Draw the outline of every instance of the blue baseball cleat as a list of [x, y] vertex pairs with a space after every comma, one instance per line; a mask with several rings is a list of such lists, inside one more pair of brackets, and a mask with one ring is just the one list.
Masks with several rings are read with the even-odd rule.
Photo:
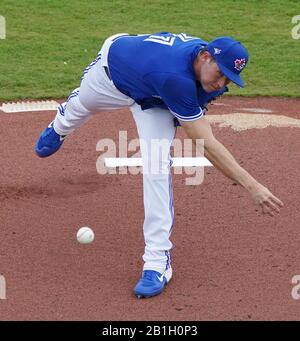
[[172, 276], [172, 269], [170, 266], [170, 268], [166, 270], [161, 274], [160, 272], [152, 270], [144, 270], [140, 279], [134, 289], [134, 293], [137, 298], [147, 298], [160, 294], [163, 290], [166, 285], [170, 280]]
[[36, 154], [40, 157], [47, 157], [55, 153], [61, 146], [66, 136], [62, 136], [56, 133], [53, 127], [53, 122], [51, 122], [48, 127], [44, 130], [37, 141], [35, 146], [35, 150]]

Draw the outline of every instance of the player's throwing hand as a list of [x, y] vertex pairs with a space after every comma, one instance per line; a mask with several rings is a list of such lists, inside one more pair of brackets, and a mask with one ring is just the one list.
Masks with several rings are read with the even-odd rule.
[[283, 202], [278, 198], [271, 193], [267, 188], [260, 184], [259, 184], [249, 191], [252, 197], [256, 204], [260, 206], [263, 214], [269, 214], [270, 216], [274, 216], [274, 212], [279, 213], [281, 208], [284, 206]]

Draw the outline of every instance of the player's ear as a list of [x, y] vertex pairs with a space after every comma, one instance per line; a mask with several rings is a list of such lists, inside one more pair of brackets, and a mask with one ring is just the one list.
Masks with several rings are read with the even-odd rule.
[[209, 61], [213, 60], [212, 56], [211, 56], [210, 52], [206, 51], [203, 51], [201, 54], [201, 59], [204, 61]]

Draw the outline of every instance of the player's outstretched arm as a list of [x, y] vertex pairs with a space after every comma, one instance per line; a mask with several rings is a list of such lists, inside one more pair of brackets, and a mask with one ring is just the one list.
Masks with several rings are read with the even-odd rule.
[[255, 203], [261, 207], [263, 213], [273, 216], [275, 212], [279, 213], [280, 208], [284, 204], [266, 188], [250, 175], [245, 169], [240, 166], [229, 151], [225, 147], [225, 146], [214, 137], [210, 124], [206, 118], [204, 117], [194, 121], [180, 121], [188, 136], [195, 143], [197, 139], [200, 140], [204, 139], [204, 154], [207, 159], [226, 176], [245, 188], [251, 195]]

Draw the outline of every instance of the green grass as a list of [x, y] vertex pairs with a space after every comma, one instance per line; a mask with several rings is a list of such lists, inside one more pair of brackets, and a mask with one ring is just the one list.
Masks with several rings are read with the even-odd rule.
[[0, 14], [7, 19], [6, 40], [0, 40], [0, 100], [7, 100], [33, 98], [65, 98], [73, 88], [78, 86], [83, 69], [93, 60], [106, 37], [119, 32], [138, 33], [151, 33], [160, 31], [183, 32], [209, 40], [222, 35], [230, 35], [242, 41], [250, 51], [250, 62], [243, 73], [247, 86], [244, 90], [231, 85], [231, 93], [237, 95], [291, 96], [295, 97], [300, 96], [300, 40], [292, 40], [291, 30], [294, 26], [291, 21], [293, 16], [300, 14], [300, 0], [259, 0], [239, 1], [231, 0], [197, 1], [179, 0], [151, 1], [139, 0], [83, 0], [0, 0]]

